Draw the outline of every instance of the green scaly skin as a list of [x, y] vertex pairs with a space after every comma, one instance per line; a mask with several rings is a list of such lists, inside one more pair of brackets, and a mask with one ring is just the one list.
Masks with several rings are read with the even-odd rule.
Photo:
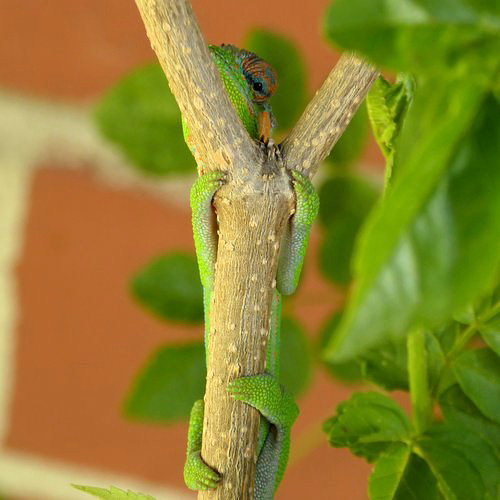
[[[290, 221], [286, 236], [282, 246], [277, 278], [278, 291], [274, 294], [271, 313], [271, 329], [267, 348], [266, 373], [259, 375], [239, 378], [231, 382], [227, 389], [234, 398], [255, 407], [261, 414], [255, 484], [255, 498], [259, 500], [271, 499], [282, 478], [287, 464], [290, 442], [290, 429], [298, 414], [298, 409], [292, 398], [279, 383], [279, 365], [281, 298], [280, 292], [287, 295], [293, 293], [297, 286], [312, 223], [318, 212], [319, 200], [308, 178], [297, 171], [291, 171], [296, 198], [296, 210]], [[213, 284], [217, 247], [217, 240], [212, 209], [212, 200], [215, 193], [225, 181], [225, 174], [221, 172], [209, 172], [201, 176], [194, 184], [191, 191], [192, 224], [199, 269], [204, 292], [205, 330], [205, 347], [207, 357], [209, 346], [209, 307]], [[243, 124], [252, 138], [259, 139], [257, 120], [258, 111], [271, 112], [268, 102], [255, 104], [249, 82], [236, 67], [241, 65], [241, 59], [250, 53], [230, 46], [210, 48], [228, 94]], [[184, 468], [184, 477], [187, 486], [195, 491], [215, 488], [222, 477], [204, 462], [201, 456], [204, 410], [203, 399], [194, 403], [191, 413], [188, 434], [187, 458]], [[189, 146], [189, 133], [184, 125], [185, 139]], [[204, 168], [199, 165], [200, 173]]]

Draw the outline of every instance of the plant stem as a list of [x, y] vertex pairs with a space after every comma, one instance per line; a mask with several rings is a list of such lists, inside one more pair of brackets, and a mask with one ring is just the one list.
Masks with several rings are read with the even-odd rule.
[[425, 346], [425, 337], [424, 332], [420, 327], [409, 332], [407, 343], [409, 382], [412, 406], [412, 417], [414, 427], [418, 434], [423, 433], [427, 428], [431, 420], [432, 412], [432, 401], [429, 390], [427, 375], [427, 354]]

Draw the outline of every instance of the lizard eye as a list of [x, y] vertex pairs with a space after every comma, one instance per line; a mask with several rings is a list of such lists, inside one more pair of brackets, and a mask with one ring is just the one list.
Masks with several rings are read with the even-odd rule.
[[263, 90], [263, 86], [261, 82], [254, 82], [253, 85], [253, 89], [257, 92], [261, 92]]

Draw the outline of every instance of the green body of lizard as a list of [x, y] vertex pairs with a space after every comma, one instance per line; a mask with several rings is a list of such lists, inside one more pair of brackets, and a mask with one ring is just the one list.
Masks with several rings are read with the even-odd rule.
[[[266, 500], [272, 498], [284, 472], [288, 458], [291, 427], [298, 414], [298, 409], [290, 395], [279, 384], [279, 361], [281, 301], [280, 293], [275, 292], [272, 307], [271, 329], [268, 342], [265, 374], [238, 378], [229, 384], [228, 390], [233, 397], [256, 408], [261, 414], [255, 484], [255, 499]], [[252, 138], [268, 141], [274, 122], [268, 100], [277, 85], [275, 71], [254, 54], [228, 45], [209, 47], [229, 97], [243, 124]], [[220, 172], [204, 173], [202, 164], [198, 163], [200, 177], [193, 186], [191, 192], [192, 224], [199, 269], [204, 292], [205, 324], [205, 346], [207, 354], [209, 347], [209, 306], [213, 283], [217, 246], [217, 238], [214, 231], [212, 200], [216, 191], [224, 182], [225, 174]], [[291, 294], [296, 288], [303, 262], [311, 225], [317, 213], [319, 204], [318, 198], [308, 178], [296, 171], [291, 171], [296, 197], [295, 213], [290, 220], [286, 238], [282, 245], [277, 280], [277, 290], [283, 294]], [[221, 476], [201, 459], [204, 406], [202, 399], [195, 403], [191, 412], [189, 427], [187, 457], [184, 469], [184, 478], [188, 487], [195, 490], [215, 488]], [[196, 159], [196, 152], [190, 143], [188, 129], [184, 126], [185, 138]]]

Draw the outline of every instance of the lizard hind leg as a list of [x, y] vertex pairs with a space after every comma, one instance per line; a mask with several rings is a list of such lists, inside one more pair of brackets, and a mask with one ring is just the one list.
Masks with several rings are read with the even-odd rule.
[[228, 391], [234, 399], [247, 403], [257, 409], [265, 420], [271, 424], [261, 450], [257, 459], [255, 486], [255, 500], [267, 500], [272, 498], [273, 494], [282, 478], [288, 458], [290, 440], [289, 436], [291, 427], [298, 415], [298, 408], [291, 396], [287, 393], [274, 376], [266, 373], [264, 374], [238, 378], [228, 384]]
[[184, 467], [184, 480], [187, 487], [193, 490], [205, 490], [215, 488], [222, 477], [204, 462], [201, 456], [202, 436], [203, 432], [204, 404], [203, 400], [199, 400], [194, 403], [191, 411], [189, 425], [187, 455]]

